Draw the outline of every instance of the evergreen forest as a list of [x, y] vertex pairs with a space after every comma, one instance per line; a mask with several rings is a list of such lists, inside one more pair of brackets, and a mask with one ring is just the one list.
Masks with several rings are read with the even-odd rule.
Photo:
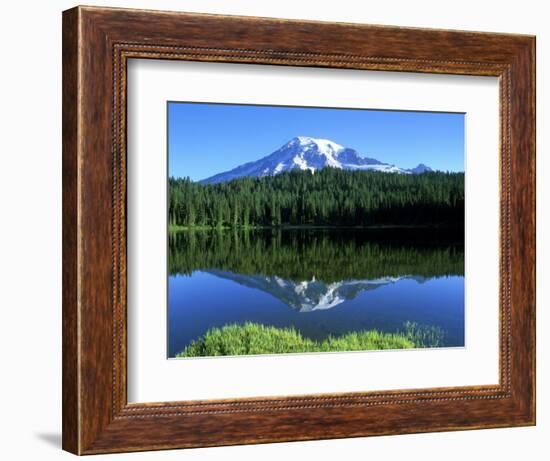
[[202, 184], [186, 178], [169, 178], [169, 223], [171, 229], [199, 227], [208, 228], [238, 228], [304, 226], [334, 227], [419, 226], [464, 228], [464, 173], [427, 172], [422, 174], [406, 174], [364, 171], [349, 171], [332, 168], [324, 168], [313, 173], [309, 171], [295, 171], [259, 178], [248, 177], [217, 184]]

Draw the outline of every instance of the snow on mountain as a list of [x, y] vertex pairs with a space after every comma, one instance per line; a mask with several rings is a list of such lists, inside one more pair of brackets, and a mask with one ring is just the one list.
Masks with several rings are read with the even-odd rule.
[[406, 275], [399, 277], [384, 277], [375, 279], [355, 280], [345, 280], [337, 282], [328, 283], [315, 279], [299, 282], [275, 276], [252, 275], [240, 274], [228, 271], [212, 269], [205, 272], [221, 278], [231, 280], [241, 285], [260, 290], [273, 296], [291, 308], [299, 312], [304, 313], [331, 309], [347, 301], [355, 298], [362, 292], [366, 290], [373, 290], [406, 279], [414, 279], [421, 284], [425, 279], [421, 277], [414, 277]]
[[427, 172], [432, 172], [433, 170], [429, 167], [422, 163], [420, 163], [417, 167], [410, 169], [406, 170], [409, 172], [413, 174], [421, 174]]
[[271, 154], [258, 160], [241, 165], [229, 171], [217, 174], [201, 181], [201, 183], [211, 184], [230, 181], [242, 177], [264, 177], [295, 170], [308, 170], [312, 172], [327, 167], [349, 170], [366, 170], [392, 173], [417, 174], [432, 170], [423, 163], [412, 169], [405, 169], [371, 158], [363, 157], [353, 149], [342, 146], [330, 140], [300, 136], [294, 138]]

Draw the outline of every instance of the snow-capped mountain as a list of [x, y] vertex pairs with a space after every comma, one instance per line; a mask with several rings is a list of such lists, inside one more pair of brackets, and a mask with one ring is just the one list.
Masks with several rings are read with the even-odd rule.
[[409, 169], [406, 171], [415, 174], [421, 174], [425, 172], [429, 172], [433, 171], [431, 168], [422, 163], [421, 163], [414, 168], [410, 169]]
[[426, 280], [422, 277], [406, 275], [399, 277], [383, 277], [376, 279], [354, 280], [344, 280], [331, 283], [327, 283], [314, 279], [299, 282], [274, 276], [238, 274], [233, 272], [213, 269], [204, 271], [221, 278], [231, 280], [241, 285], [260, 290], [270, 294], [298, 312], [304, 313], [330, 309], [356, 297], [363, 291], [376, 289], [406, 279], [412, 279], [421, 284]]
[[217, 174], [201, 181], [202, 183], [211, 184], [230, 181], [242, 177], [260, 177], [273, 175], [294, 170], [308, 170], [313, 172], [322, 168], [329, 167], [347, 170], [366, 170], [392, 173], [413, 174], [418, 174], [433, 170], [422, 163], [412, 169], [405, 169], [371, 158], [363, 157], [353, 149], [342, 146], [330, 140], [299, 136], [291, 140], [274, 152], [258, 160], [241, 165], [229, 171]]

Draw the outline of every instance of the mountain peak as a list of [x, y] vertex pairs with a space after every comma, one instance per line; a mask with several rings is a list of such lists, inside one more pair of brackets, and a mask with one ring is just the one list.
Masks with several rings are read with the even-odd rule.
[[331, 140], [306, 136], [296, 136], [272, 153], [258, 160], [241, 165], [229, 171], [212, 176], [201, 181], [201, 183], [212, 184], [223, 182], [228, 182], [241, 177], [259, 177], [270, 176], [285, 172], [296, 170], [308, 170], [312, 172], [327, 167], [346, 170], [365, 170], [391, 173], [416, 174], [433, 170], [422, 164], [413, 169], [405, 169], [371, 158], [363, 157], [353, 149], [345, 147]]
[[289, 142], [296, 143], [302, 146], [315, 146], [322, 152], [333, 151], [331, 152], [335, 153], [345, 148], [339, 144], [327, 139], [308, 137], [310, 136], [299, 136], [294, 138]]
[[420, 163], [414, 168], [406, 170], [414, 174], [421, 174], [427, 172], [432, 172], [433, 170], [429, 167], [426, 165], [422, 163]]

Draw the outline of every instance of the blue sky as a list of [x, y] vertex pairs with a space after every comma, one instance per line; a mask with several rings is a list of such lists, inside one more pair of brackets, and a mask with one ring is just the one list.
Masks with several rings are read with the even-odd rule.
[[421, 163], [441, 171], [464, 171], [464, 114], [448, 113], [316, 108], [168, 102], [168, 124], [169, 176], [189, 177], [193, 180], [200, 180], [270, 154], [294, 137], [305, 136], [328, 139], [344, 146], [357, 150], [362, 156], [369, 157], [404, 168], [411, 168]]

